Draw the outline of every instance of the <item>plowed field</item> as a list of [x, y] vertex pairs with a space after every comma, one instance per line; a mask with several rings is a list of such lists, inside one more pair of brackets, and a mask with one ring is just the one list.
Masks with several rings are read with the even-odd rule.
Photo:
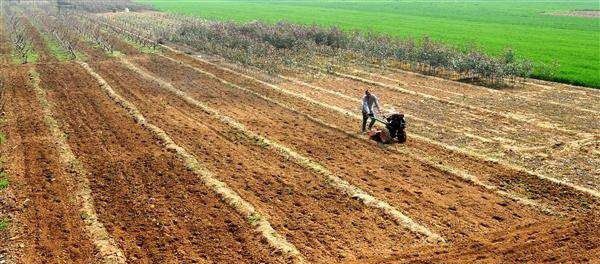
[[[175, 44], [154, 54], [143, 53], [114, 35], [120, 55], [111, 57], [83, 40], [77, 48], [86, 55], [86, 61], [57, 62], [36, 29], [27, 23], [39, 61], [34, 64], [12, 65], [6, 36], [0, 34], [2, 124], [0, 128], [7, 138], [1, 145], [2, 167], [10, 179], [9, 187], [0, 191], [0, 217], [8, 220], [8, 227], [0, 232], [0, 263], [171, 263], [297, 263], [496, 262], [600, 262], [600, 116], [600, 91], [534, 80], [510, 89], [497, 90], [371, 65], [355, 65], [324, 74], [308, 65], [305, 71], [289, 70], [274, 76], [215, 57], [180, 52]], [[408, 140], [405, 144], [380, 145], [360, 133], [360, 98], [366, 88], [378, 96], [385, 108], [406, 113]]]

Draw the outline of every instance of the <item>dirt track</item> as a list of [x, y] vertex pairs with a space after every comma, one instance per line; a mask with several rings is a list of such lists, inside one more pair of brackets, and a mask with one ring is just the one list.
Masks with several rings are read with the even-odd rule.
[[[43, 110], [49, 108], [75, 158], [83, 164], [98, 219], [128, 263], [281, 263], [294, 261], [271, 246], [255, 227], [253, 215], [245, 215], [199, 177], [178, 152], [184, 150], [252, 207], [309, 263], [482, 262], [595, 262], [600, 252], [598, 212], [597, 137], [581, 138], [599, 132], [593, 112], [600, 108], [592, 98], [598, 93], [544, 82], [529, 83], [518, 89], [497, 91], [403, 72], [356, 66], [360, 71], [342, 69], [337, 76], [322, 74], [312, 76], [290, 71], [280, 76], [270, 76], [219, 60], [207, 61], [179, 53], [143, 54], [123, 41], [115, 38], [116, 47], [125, 55], [115, 58], [79, 43], [80, 49], [88, 54], [90, 70], [75, 62], [56, 63], [43, 43], [33, 42], [42, 62], [36, 65], [2, 67], [0, 72], [4, 85], [3, 99], [6, 123], [1, 126], [9, 139], [1, 149], [11, 181], [10, 188], [0, 196], [8, 201], [0, 210], [11, 217], [11, 226], [0, 238], [11, 263], [42, 263], [49, 258], [56, 262], [101, 263], [97, 241], [85, 231], [86, 219], [75, 199], [77, 174], [62, 160]], [[383, 102], [409, 114], [409, 140], [406, 144], [378, 145], [358, 133], [357, 100], [366, 87], [382, 98]], [[378, 201], [367, 203], [364, 197], [350, 194], [326, 176], [330, 173]], [[37, 100], [29, 70], [38, 74], [49, 105]], [[383, 202], [409, 220], [401, 221], [380, 208]], [[148, 126], [159, 128], [177, 147], [170, 146]], [[443, 238], [444, 242], [431, 242], [419, 228]], [[123, 101], [118, 100], [101, 85], [108, 85]], [[143, 116], [144, 122], [133, 116], [131, 106]], [[102, 84], [90, 71], [108, 83]]]

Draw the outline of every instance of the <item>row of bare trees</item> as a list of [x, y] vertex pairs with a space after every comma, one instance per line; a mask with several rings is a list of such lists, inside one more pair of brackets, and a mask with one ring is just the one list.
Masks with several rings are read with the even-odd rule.
[[[76, 57], [74, 36], [83, 36], [108, 53], [114, 53], [116, 44], [113, 33], [120, 34], [144, 47], [157, 49], [159, 45], [168, 41], [182, 44], [203, 52], [217, 55], [272, 72], [278, 72], [282, 66], [296, 66], [306, 64], [316, 64], [324, 57], [337, 64], [359, 61], [397, 67], [402, 67], [432, 75], [475, 81], [490, 85], [502, 85], [519, 77], [527, 77], [532, 73], [533, 62], [518, 57], [513, 50], [508, 49], [499, 56], [490, 56], [474, 47], [459, 49], [435, 41], [427, 37], [419, 39], [402, 39], [381, 35], [346, 32], [334, 27], [326, 28], [282, 22], [273, 25], [260, 22], [242, 23], [211, 21], [175, 15], [143, 15], [132, 13], [116, 16], [86, 16], [71, 11], [56, 14], [53, 19], [45, 20], [41, 22], [73, 59]], [[19, 18], [13, 14], [8, 23], [16, 34], [12, 34], [16, 49], [22, 52], [27, 47], [22, 28], [18, 26]]]
[[3, 11], [2, 17], [3, 15], [4, 26], [8, 34], [13, 47], [13, 51], [19, 62], [24, 64], [28, 62], [29, 56], [33, 49], [32, 40], [29, 35], [23, 17], [14, 7], [8, 6]]
[[61, 23], [66, 19], [65, 14], [57, 12], [50, 12], [53, 11], [51, 6], [44, 6], [48, 9], [42, 10], [31, 8], [25, 10], [26, 14], [37, 28], [46, 33], [52, 35], [50, 37], [54, 39], [67, 54], [70, 60], [76, 59], [77, 55], [76, 50], [76, 46], [78, 41], [77, 36], [72, 27], [73, 26]]
[[155, 32], [152, 25], [136, 23], [134, 24], [127, 20], [124, 20], [122, 25], [116, 26], [111, 23], [111, 19], [104, 17], [101, 16], [94, 19], [102, 25], [105, 25], [107, 30], [114, 32], [123, 36], [130, 41], [135, 43], [140, 46], [145, 48], [149, 48], [153, 50], [157, 50], [161, 44], [158, 37], [154, 34]]
[[66, 25], [70, 25], [76, 35], [82, 36], [93, 43], [104, 51], [111, 54], [115, 52], [116, 48], [116, 44], [114, 38], [114, 36], [110, 36], [105, 30], [104, 26], [91, 20], [85, 18], [81, 16], [77, 13], [68, 13], [70, 14], [60, 16], [61, 21]]
[[129, 0], [104, 0], [100, 1], [80, 0], [62, 0], [65, 4], [65, 6], [69, 6], [69, 8], [76, 10], [92, 13], [120, 12], [125, 11], [134, 11], [155, 10], [148, 5], [143, 4], [134, 2]]
[[531, 75], [534, 65], [531, 61], [518, 57], [514, 50], [508, 49], [498, 56], [491, 56], [474, 46], [458, 48], [433, 40], [427, 36], [417, 39], [404, 39], [391, 37], [387, 35], [343, 31], [335, 27], [327, 28], [294, 24], [285, 22], [270, 24], [259, 22], [242, 23], [211, 21], [175, 15], [150, 15], [128, 14], [105, 19], [105, 21], [136, 32], [150, 45], [167, 41], [184, 44], [197, 50], [217, 55], [272, 71], [277, 71], [279, 65], [292, 65], [318, 61], [323, 56], [334, 59], [337, 64], [358, 61], [405, 68], [431, 75], [473, 81], [492, 86], [504, 85], [513, 81], [517, 78]]

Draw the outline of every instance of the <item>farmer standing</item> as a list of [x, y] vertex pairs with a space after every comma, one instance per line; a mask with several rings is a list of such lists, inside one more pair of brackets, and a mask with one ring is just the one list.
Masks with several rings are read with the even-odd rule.
[[369, 125], [369, 130], [371, 129], [375, 122], [375, 113], [379, 113], [380, 107], [379, 108], [378, 98], [367, 90], [366, 89], [365, 94], [365, 95], [362, 99], [362, 117], [363, 115], [362, 122], [362, 133], [365, 133], [366, 129], [365, 130], [366, 123], [369, 118], [371, 119]]

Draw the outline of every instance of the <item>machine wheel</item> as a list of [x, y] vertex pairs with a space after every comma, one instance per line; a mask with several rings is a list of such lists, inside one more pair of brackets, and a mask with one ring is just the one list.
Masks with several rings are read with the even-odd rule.
[[407, 139], [406, 134], [406, 132], [404, 131], [399, 131], [397, 134], [397, 138], [399, 143], [405, 143]]

